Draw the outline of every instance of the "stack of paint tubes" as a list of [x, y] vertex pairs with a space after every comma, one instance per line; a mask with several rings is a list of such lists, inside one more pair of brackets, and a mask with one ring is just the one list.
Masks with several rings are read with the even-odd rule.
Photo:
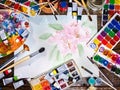
[[[24, 81], [22, 80], [18, 80], [21, 78], [16, 76], [7, 78], [4, 77], [7, 77], [11, 74], [12, 70], [13, 69], [9, 69], [9, 70], [4, 71], [6, 72], [0, 73], [0, 79], [2, 79], [3, 83], [4, 86], [9, 85], [7, 84], [13, 83], [14, 88], [16, 89], [24, 85]], [[0, 88], [0, 90], [1, 90], [1, 89]]]
[[12, 83], [13, 85], [14, 89], [17, 89], [24, 85], [26, 83], [22, 80], [18, 80], [21, 78], [20, 77], [14, 76], [15, 77], [11, 77], [2, 79], [3, 83], [4, 87], [5, 86]]
[[81, 21], [82, 15], [83, 8], [78, 6], [79, 5], [71, 0], [69, 0], [68, 8], [67, 15], [72, 15], [73, 19], [78, 20], [79, 21], [80, 19]]

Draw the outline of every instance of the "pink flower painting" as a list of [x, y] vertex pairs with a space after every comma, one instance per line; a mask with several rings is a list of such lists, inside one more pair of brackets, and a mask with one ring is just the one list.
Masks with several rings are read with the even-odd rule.
[[63, 53], [63, 55], [67, 55], [69, 53], [75, 53], [77, 49], [77, 45], [81, 43], [82, 42], [87, 42], [90, 37], [90, 31], [92, 30], [88, 29], [90, 28], [84, 27], [79, 23], [75, 22], [70, 22], [72, 23], [63, 26], [63, 30], [59, 30], [55, 32], [55, 34], [50, 37], [49, 38], [48, 40], [53, 43], [56, 43], [57, 46], [60, 51], [60, 53]]

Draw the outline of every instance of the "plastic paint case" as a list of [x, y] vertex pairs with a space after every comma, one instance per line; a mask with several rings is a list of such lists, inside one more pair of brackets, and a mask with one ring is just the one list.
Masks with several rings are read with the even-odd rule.
[[76, 64], [75, 64], [74, 60], [70, 60], [66, 62], [51, 70], [50, 70], [47, 72], [31, 80], [30, 82], [32, 89], [33, 90], [44, 90], [42, 89], [46, 90], [48, 89], [49, 90], [61, 90], [65, 89], [78, 81], [81, 80], [81, 75]]
[[0, 1], [0, 5], [1, 4], [12, 9], [14, 9], [21, 12], [26, 15], [31, 16], [36, 16], [38, 11], [39, 11], [39, 7], [38, 3], [26, 0], [26, 2], [20, 3], [22, 2], [18, 2], [11, 0], [3, 0], [5, 1]]
[[120, 13], [119, 9], [120, 11], [120, 1], [118, 0], [105, 0], [105, 1], [102, 12], [102, 25], [105, 25], [116, 12], [119, 13]]
[[117, 45], [120, 40], [120, 23], [119, 25], [120, 20], [120, 16], [117, 12], [104, 27], [91, 39], [92, 40], [87, 43], [89, 44], [87, 44], [90, 49], [94, 51], [92, 52], [96, 52], [100, 45], [102, 45], [102, 44], [111, 49], [112, 49]]
[[120, 55], [119, 54], [115, 52], [103, 45], [101, 45], [96, 53], [93, 57], [93, 60], [97, 63], [101, 65], [107, 69], [111, 72], [120, 77]]

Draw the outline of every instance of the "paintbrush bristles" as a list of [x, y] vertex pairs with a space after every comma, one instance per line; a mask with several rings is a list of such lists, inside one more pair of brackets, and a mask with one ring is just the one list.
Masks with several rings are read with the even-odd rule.
[[13, 64], [0, 71], [0, 73], [2, 73], [7, 70], [14, 67], [15, 66], [22, 63], [26, 61], [32, 57], [38, 54], [43, 52], [45, 49], [43, 46], [42, 48], [41, 48], [33, 53], [22, 58]]

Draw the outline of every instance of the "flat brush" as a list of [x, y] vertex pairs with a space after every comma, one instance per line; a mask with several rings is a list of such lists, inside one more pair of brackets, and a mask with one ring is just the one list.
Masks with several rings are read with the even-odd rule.
[[0, 73], [2, 73], [7, 70], [12, 68], [17, 65], [22, 63], [23, 62], [24, 62], [38, 54], [43, 52], [45, 49], [43, 46], [42, 48], [41, 48], [33, 53], [22, 58], [18, 61], [11, 65], [0, 71]]

